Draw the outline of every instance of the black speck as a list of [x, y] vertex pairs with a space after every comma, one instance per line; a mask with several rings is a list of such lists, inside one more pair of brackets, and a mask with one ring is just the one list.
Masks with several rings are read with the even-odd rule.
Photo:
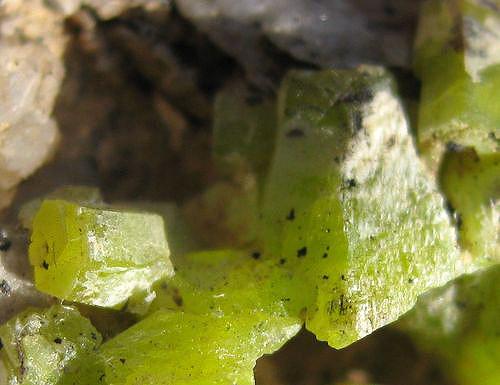
[[97, 340], [97, 336], [96, 333], [92, 332], [91, 333], [91, 337], [93, 340]]
[[119, 361], [123, 364], [125, 364], [126, 360], [125, 358], [120, 358]]
[[298, 128], [293, 128], [286, 133], [286, 137], [291, 138], [300, 138], [305, 136], [305, 134], [303, 130]]
[[329, 276], [327, 275], [323, 275], [322, 278], [324, 280], [328, 280], [329, 278]]
[[0, 351], [3, 347], [3, 343], [0, 337]]
[[11, 292], [11, 288], [7, 281], [4, 279], [0, 281], [0, 293], [5, 296], [10, 296]]
[[60, 344], [62, 343], [62, 339], [58, 337], [53, 340], [55, 342], [53, 343]]
[[245, 100], [248, 105], [253, 106], [260, 104], [264, 101], [263, 100], [262, 96], [255, 93], [252, 93], [245, 98]]
[[371, 90], [367, 88], [363, 88], [357, 92], [347, 94], [339, 98], [339, 101], [345, 103], [354, 103], [359, 104], [368, 102], [372, 100], [374, 95], [373, 94]]
[[10, 248], [12, 244], [12, 242], [8, 238], [4, 231], [0, 231], [0, 251], [8, 251]]
[[346, 281], [346, 279], [345, 275], [341, 275], [341, 280]]
[[348, 307], [346, 306], [345, 305], [344, 300], [344, 296], [342, 293], [340, 296], [340, 301], [339, 314], [345, 314], [346, 311]]
[[387, 142], [387, 146], [388, 148], [392, 148], [395, 144], [396, 143], [396, 139], [395, 136], [391, 136], [388, 140]]
[[105, 377], [105, 374], [101, 374], [100, 378], [99, 376], [99, 381], [102, 382]]
[[282, 258], [279, 260], [279, 264], [282, 265], [284, 265], [286, 263], [286, 259]]
[[450, 201], [446, 201], [445, 205], [446, 209], [450, 215], [454, 215], [455, 211], [455, 209], [452, 205]]
[[462, 215], [460, 213], [456, 212], [455, 211], [454, 219], [455, 217], [456, 224], [458, 229], [461, 230], [463, 223]]
[[496, 140], [496, 137], [494, 132], [489, 132], [488, 137], [493, 140]]
[[357, 183], [355, 179], [348, 179], [347, 182], [348, 187], [351, 188], [356, 187], [357, 185]]
[[261, 253], [257, 251], [254, 251], [251, 255], [253, 259], [257, 260], [260, 259], [261, 255]]
[[360, 111], [355, 111], [353, 114], [353, 124], [354, 128], [356, 131], [360, 131], [362, 128], [362, 115]]
[[328, 257], [328, 253], [324, 253], [322, 256], [322, 258], [327, 258]]
[[297, 256], [298, 258], [305, 257], [307, 254], [307, 246], [306, 248], [305, 246], [297, 250]]
[[183, 299], [179, 292], [180, 291], [176, 288], [173, 293], [172, 296], [172, 298], [175, 304], [180, 307], [183, 305]]
[[286, 218], [287, 220], [292, 221], [295, 219], [295, 210], [292, 208], [288, 214]]
[[464, 148], [463, 146], [455, 142], [451, 141], [446, 144], [446, 146], [447, 150], [451, 152], [459, 152], [463, 150]]
[[413, 284], [414, 280], [413, 278], [408, 278], [408, 282], [409, 284]]
[[43, 260], [42, 265], [41, 263], [41, 267], [45, 269], [46, 270], [48, 270], [49, 266], [49, 263], [48, 265], [47, 261]]

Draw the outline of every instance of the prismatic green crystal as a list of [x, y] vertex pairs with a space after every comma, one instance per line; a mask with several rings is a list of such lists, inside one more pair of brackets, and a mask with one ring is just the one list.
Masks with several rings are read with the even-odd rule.
[[101, 337], [94, 327], [72, 307], [56, 305], [46, 310], [30, 309], [23, 312], [0, 327], [0, 383], [7, 385], [97, 385], [101, 374], [96, 365], [96, 350], [101, 342]]
[[225, 88], [216, 95], [214, 110], [213, 149], [215, 163], [223, 173], [238, 173], [250, 171], [256, 174], [260, 181], [267, 171], [274, 147], [276, 128], [276, 108], [275, 101], [265, 96], [259, 94], [240, 83], [235, 83]]
[[402, 326], [413, 334], [416, 343], [425, 350], [433, 353], [440, 357], [442, 365], [454, 377], [457, 384], [464, 385], [496, 385], [500, 383], [500, 326], [498, 322], [500, 311], [500, 266], [495, 266], [488, 269], [464, 276], [442, 288], [433, 290], [421, 298], [414, 309], [403, 319]]
[[160, 284], [159, 294], [150, 307], [151, 314], [142, 321], [104, 345], [102, 354], [106, 367], [106, 378], [109, 384], [183, 384], [226, 384], [253, 384], [253, 367], [260, 356], [274, 352], [299, 331], [302, 322], [298, 317], [290, 316], [287, 306], [289, 301], [282, 281], [286, 281], [286, 273], [275, 269], [274, 264], [258, 261], [255, 252], [249, 253], [228, 251], [211, 251], [189, 254], [179, 263], [176, 276]]
[[152, 295], [149, 291], [153, 283], [162, 278], [173, 275], [173, 268], [169, 258], [169, 251], [162, 218], [155, 214], [127, 212], [81, 205], [61, 200], [44, 200], [33, 221], [33, 229], [29, 251], [30, 261], [34, 268], [36, 286], [39, 290], [63, 299], [97, 306], [117, 308], [121, 306], [133, 295]]
[[451, 142], [461, 145], [474, 148], [479, 155], [498, 152], [500, 136], [500, 109], [497, 104], [500, 97], [500, 2], [496, 0], [489, 1], [477, 0], [427, 0], [422, 7], [415, 49], [415, 69], [422, 82], [418, 135], [420, 149], [432, 169], [437, 169], [446, 145]]
[[458, 274], [461, 268], [457, 257], [456, 236], [444, 207], [444, 203], [434, 183], [419, 160], [409, 133], [406, 119], [391, 78], [383, 69], [365, 66], [355, 71], [292, 72], [286, 78], [281, 88], [279, 100], [279, 130], [276, 150], [266, 188], [262, 213], [262, 237], [266, 246], [265, 256], [293, 269], [296, 290], [289, 293], [291, 297], [309, 292], [306, 327], [335, 348], [343, 347], [396, 319], [412, 308], [419, 294], [434, 286], [442, 285]]
[[458, 148], [453, 151], [449, 151], [444, 158], [440, 176], [442, 188], [448, 198], [450, 207], [454, 214], [459, 233], [459, 241], [464, 253], [464, 258], [470, 261], [473, 267], [483, 267], [500, 262], [500, 248], [499, 244], [500, 224], [500, 216], [498, 199], [500, 195], [500, 154], [481, 155], [481, 159], [474, 150], [469, 148]]
[[103, 345], [102, 355], [106, 365], [106, 382], [111, 385], [171, 385], [218, 385], [253, 385], [253, 369], [256, 359], [266, 353], [271, 353], [284, 343], [291, 335], [271, 335], [273, 331], [268, 329], [264, 318], [260, 324], [246, 318], [209, 316], [180, 312], [158, 311]]

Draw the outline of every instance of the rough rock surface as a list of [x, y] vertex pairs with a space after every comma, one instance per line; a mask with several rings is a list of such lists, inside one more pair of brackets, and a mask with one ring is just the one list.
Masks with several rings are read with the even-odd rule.
[[358, 0], [342, 1], [320, 0], [313, 1], [293, 0], [210, 0], [201, 2], [197, 0], [176, 0], [180, 12], [210, 36], [219, 46], [238, 59], [248, 72], [255, 75], [270, 66], [268, 54], [269, 48], [283, 51], [301, 61], [323, 67], [340, 66], [351, 66], [363, 63], [373, 63], [405, 66], [409, 65], [413, 33], [419, 1], [411, 0]]
[[56, 95], [64, 75], [64, 69], [61, 59], [64, 48], [65, 40], [62, 30], [62, 16], [65, 10], [46, 5], [50, 3], [39, 0], [10, 0], [0, 5], [0, 79], [0, 175], [0, 204], [7, 204], [10, 193], [8, 191], [38, 168], [50, 155], [55, 147], [58, 137], [57, 125], [50, 117]]

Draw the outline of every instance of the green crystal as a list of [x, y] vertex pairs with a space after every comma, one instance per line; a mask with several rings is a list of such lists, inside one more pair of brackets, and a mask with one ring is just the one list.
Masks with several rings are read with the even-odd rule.
[[73, 384], [84, 385], [97, 385], [100, 376], [97, 366], [93, 363], [96, 357], [95, 352], [101, 342], [101, 337], [94, 327], [72, 307], [57, 305], [46, 310], [28, 309], [0, 327], [0, 339], [3, 346], [0, 350], [0, 383], [7, 385], [69, 385]]
[[455, 216], [459, 233], [459, 241], [463, 250], [464, 260], [469, 261], [472, 268], [483, 267], [500, 262], [500, 252], [498, 239], [500, 232], [498, 199], [500, 195], [500, 158], [499, 154], [484, 155], [480, 158], [475, 151], [470, 149], [459, 149], [447, 153], [444, 159], [441, 171], [441, 182], [442, 188], [448, 199]]
[[266, 174], [273, 151], [276, 129], [276, 106], [274, 100], [251, 91], [248, 87], [240, 83], [234, 83], [220, 91], [217, 95], [214, 108], [213, 148], [215, 162], [223, 173], [234, 173], [250, 171], [258, 175], [259, 180]]
[[464, 385], [495, 385], [500, 383], [500, 327], [498, 321], [500, 309], [500, 265], [465, 276], [441, 288], [432, 291], [421, 298], [414, 310], [405, 317], [402, 325], [413, 334], [416, 343], [425, 350], [433, 353], [440, 357], [442, 366], [447, 369], [455, 379], [457, 384]]
[[442, 285], [459, 273], [455, 233], [444, 208], [444, 203], [434, 183], [419, 160], [409, 133], [406, 118], [390, 77], [384, 70], [374, 67], [364, 67], [357, 70], [289, 73], [281, 88], [279, 102], [279, 130], [276, 149], [264, 197], [262, 237], [266, 246], [265, 257], [281, 261], [295, 272], [295, 289], [289, 294], [308, 298], [306, 327], [335, 348], [344, 347], [397, 318], [412, 308], [419, 294], [432, 287]]
[[253, 384], [253, 368], [257, 359], [263, 355], [274, 352], [300, 330], [302, 322], [298, 317], [290, 316], [285, 285], [280, 280], [286, 281], [287, 273], [276, 268], [274, 264], [259, 261], [254, 253], [223, 250], [187, 254], [177, 267], [176, 275], [160, 284], [157, 297], [150, 307], [150, 314], [142, 321], [104, 345], [103, 358], [107, 364], [106, 377], [110, 385], [119, 384]]
[[460, 145], [474, 148], [478, 154], [490, 154], [498, 151], [500, 134], [500, 109], [497, 102], [500, 96], [500, 2], [496, 0], [491, 1], [475, 0], [429, 0], [423, 3], [417, 35], [415, 54], [415, 69], [422, 82], [421, 102], [419, 118], [418, 136], [420, 148], [432, 169], [437, 169], [447, 143], [452, 142]]
[[167, 242], [162, 218], [154, 214], [118, 211], [111, 209], [82, 206], [67, 201], [57, 200], [44, 200], [33, 221], [33, 230], [29, 251], [30, 261], [34, 268], [36, 287], [41, 291], [63, 299], [103, 307], [119, 308], [133, 295], [148, 295], [152, 284], [162, 278], [173, 275], [173, 268], [169, 258], [170, 253]]

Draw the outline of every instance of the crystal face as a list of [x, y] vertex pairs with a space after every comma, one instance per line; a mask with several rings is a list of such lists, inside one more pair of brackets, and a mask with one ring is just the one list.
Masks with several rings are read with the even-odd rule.
[[126, 212], [103, 208], [96, 208], [59, 200], [45, 200], [34, 218], [30, 249], [30, 262], [34, 266], [36, 287], [42, 291], [63, 299], [104, 307], [120, 307], [133, 295], [147, 295], [153, 283], [161, 278], [173, 275], [173, 268], [169, 258], [170, 254], [165, 233], [164, 222], [159, 215], [135, 212]]
[[46, 310], [30, 309], [23, 312], [0, 327], [0, 338], [2, 347], [0, 351], [0, 380], [1, 384], [20, 385], [44, 384], [48, 385], [97, 384], [99, 376], [95, 362], [95, 352], [102, 340], [101, 336], [88, 320], [80, 315], [76, 309], [68, 306], [55, 305]]
[[434, 183], [417, 156], [403, 111], [390, 76], [381, 68], [368, 67], [350, 71], [294, 72], [288, 75], [281, 89], [280, 100], [278, 141], [265, 194], [262, 215], [266, 253], [293, 266], [298, 292], [311, 292], [308, 305], [306, 327], [335, 348], [344, 347], [399, 317], [413, 306], [418, 295], [431, 287], [442, 285], [459, 273], [455, 234], [445, 210], [443, 200]]
[[500, 129], [500, 112], [497, 101], [500, 96], [500, 3], [496, 1], [466, 0], [432, 0], [424, 3], [421, 13], [415, 51], [415, 69], [422, 82], [418, 135], [420, 149], [433, 169], [437, 169], [446, 145], [451, 142], [463, 146], [474, 148], [478, 154], [491, 154], [499, 151]]

